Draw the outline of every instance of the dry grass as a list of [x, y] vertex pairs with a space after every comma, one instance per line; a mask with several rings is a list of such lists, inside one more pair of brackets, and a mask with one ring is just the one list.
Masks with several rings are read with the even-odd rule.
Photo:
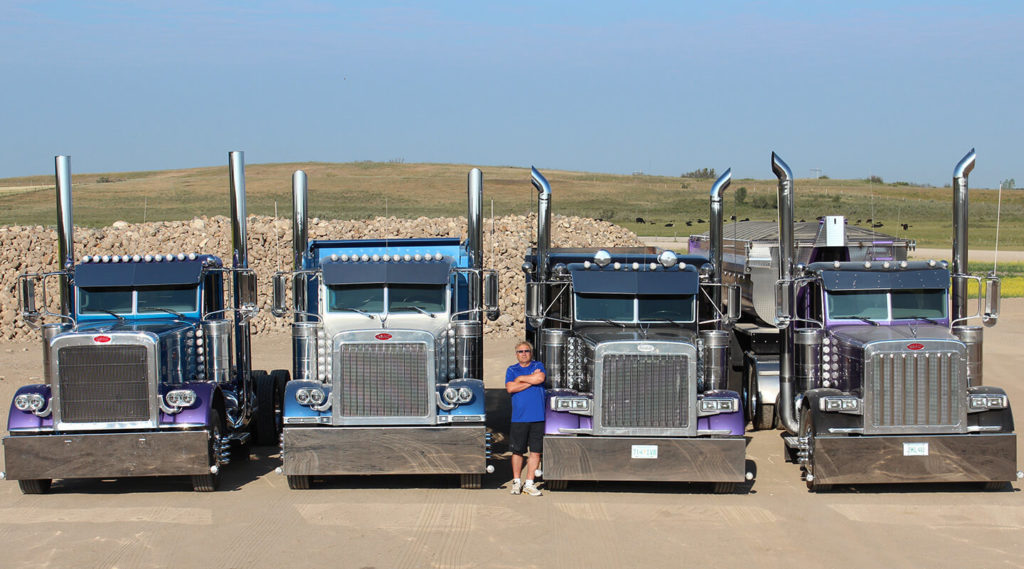
[[[467, 165], [358, 162], [336, 163], [251, 164], [246, 169], [249, 213], [291, 217], [291, 174], [302, 168], [309, 176], [310, 215], [329, 219], [365, 219], [386, 214], [405, 218], [464, 215]], [[553, 189], [553, 208], [556, 213], [609, 220], [643, 235], [681, 237], [707, 231], [708, 201], [712, 181], [641, 175], [628, 176], [545, 170]], [[83, 174], [73, 175], [75, 223], [85, 226], [105, 226], [119, 219], [130, 222], [181, 220], [201, 215], [227, 215], [227, 164], [217, 167], [151, 172]], [[798, 179], [795, 183], [797, 195], [797, 219], [812, 219], [820, 215], [846, 215], [851, 224], [883, 223], [877, 230], [918, 240], [920, 246], [948, 247], [951, 240], [951, 189], [891, 184], [871, 184], [862, 180]], [[50, 225], [54, 223], [53, 180], [49, 175], [0, 180], [0, 224]], [[536, 197], [527, 168], [484, 166], [485, 214], [490, 215], [492, 202], [495, 215], [524, 214], [535, 210]], [[777, 209], [754, 207], [755, 201], [774, 200], [775, 180], [736, 179], [726, 193], [726, 217], [776, 220]], [[971, 247], [983, 249], [993, 248], [997, 194], [993, 191], [971, 190]], [[1024, 249], [1024, 192], [1003, 192], [1000, 249]], [[745, 204], [735, 203], [739, 186], [747, 189]]]

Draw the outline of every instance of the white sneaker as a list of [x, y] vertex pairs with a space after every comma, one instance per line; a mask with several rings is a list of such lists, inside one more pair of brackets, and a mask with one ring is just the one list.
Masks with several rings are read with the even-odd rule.
[[516, 495], [521, 494], [523, 487], [522, 481], [513, 481], [511, 489], [511, 494]]
[[542, 496], [542, 491], [538, 487], [532, 484], [528, 484], [523, 487], [522, 492], [531, 496]]

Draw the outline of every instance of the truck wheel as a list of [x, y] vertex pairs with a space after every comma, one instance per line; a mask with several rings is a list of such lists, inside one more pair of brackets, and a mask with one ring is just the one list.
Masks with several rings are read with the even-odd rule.
[[813, 462], [813, 455], [815, 431], [815, 427], [813, 423], [813, 416], [811, 410], [806, 407], [802, 410], [798, 437], [806, 437], [808, 450], [807, 461], [805, 465], [805, 482], [809, 491], [816, 493], [828, 492], [833, 485], [820, 483], [814, 475]]
[[287, 475], [287, 481], [289, 489], [298, 490], [305, 490], [310, 488], [311, 477], [308, 475]]
[[734, 494], [736, 487], [736, 482], [717, 482], [713, 484], [712, 492], [715, 494]]
[[545, 483], [546, 487], [550, 490], [556, 491], [567, 490], [568, 481], [566, 480], [546, 480]]
[[752, 424], [754, 430], [771, 430], [776, 428], [776, 424], [775, 405], [760, 403], [755, 409]]
[[31, 479], [29, 480], [18, 480], [20, 490], [24, 494], [47, 494], [51, 487], [51, 479]]
[[219, 414], [215, 409], [211, 409], [209, 415], [210, 436], [208, 442], [208, 457], [210, 468], [216, 466], [218, 469], [216, 473], [211, 472], [200, 475], [192, 475], [191, 479], [194, 492], [210, 492], [214, 491], [218, 488], [221, 475], [219, 469], [220, 466], [217, 459], [221, 436], [222, 431], [221, 422]]
[[982, 483], [982, 490], [987, 491], [1001, 491], [1005, 489], [1010, 488], [1010, 482], [1001, 481], [999, 482], [986, 482]]
[[482, 474], [460, 474], [460, 487], [463, 489], [480, 489], [482, 484]]
[[281, 400], [279, 396], [275, 378], [264, 371], [253, 371], [253, 377], [255, 386], [257, 407], [256, 420], [256, 444], [263, 446], [276, 445], [279, 441], [280, 429], [277, 417], [277, 409]]

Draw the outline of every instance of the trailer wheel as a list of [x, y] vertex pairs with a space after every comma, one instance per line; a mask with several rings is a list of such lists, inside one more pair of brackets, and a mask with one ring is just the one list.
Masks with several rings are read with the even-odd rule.
[[263, 446], [275, 445], [279, 442], [280, 428], [277, 416], [277, 409], [280, 404], [281, 398], [278, 394], [276, 378], [263, 371], [252, 371], [255, 386], [257, 407], [256, 420], [256, 444]]
[[289, 489], [298, 490], [305, 490], [310, 488], [311, 478], [309, 475], [287, 475], [287, 481]]
[[219, 413], [215, 409], [211, 409], [209, 415], [210, 436], [208, 442], [208, 458], [211, 468], [215, 466], [218, 467], [217, 473], [211, 472], [200, 475], [192, 475], [191, 479], [194, 492], [211, 492], [216, 490], [219, 485], [221, 475], [219, 469], [219, 463], [217, 459], [222, 431]]
[[48, 493], [51, 487], [51, 479], [32, 479], [28, 480], [18, 480], [20, 490], [24, 494], [43, 494]]
[[482, 485], [482, 474], [476, 473], [478, 474], [460, 474], [460, 487], [463, 489], [480, 489]]
[[568, 485], [568, 480], [546, 480], [545, 484], [548, 489], [556, 491], [566, 490]]
[[764, 404], [762, 403], [755, 408], [752, 424], [754, 430], [772, 430], [776, 428], [776, 422], [775, 405]]

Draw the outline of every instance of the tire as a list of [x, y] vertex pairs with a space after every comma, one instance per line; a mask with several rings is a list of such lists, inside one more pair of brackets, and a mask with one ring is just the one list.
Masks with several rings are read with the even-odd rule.
[[310, 488], [311, 478], [309, 475], [287, 475], [287, 481], [289, 489], [298, 490], [305, 490]]
[[736, 482], [717, 482], [713, 483], [712, 492], [715, 494], [731, 494], [735, 493], [736, 487]]
[[981, 484], [981, 489], [984, 491], [1002, 491], [1006, 489], [1010, 488], [1011, 482], [999, 481], [1001, 482], [985, 482]]
[[545, 480], [545, 486], [550, 490], [557, 491], [566, 490], [568, 485], [568, 480]]
[[44, 494], [48, 493], [51, 487], [51, 479], [32, 479], [28, 480], [18, 480], [20, 490], [24, 494]]
[[278, 395], [276, 378], [261, 370], [252, 372], [255, 387], [257, 408], [255, 421], [256, 433], [256, 444], [263, 446], [275, 445], [279, 442], [280, 424], [277, 418], [277, 409], [281, 399]]
[[[216, 447], [223, 431], [219, 414], [215, 409], [211, 409], [209, 416], [210, 436], [208, 442], [208, 458], [210, 467], [219, 466], [217, 459], [217, 451]], [[194, 492], [213, 492], [219, 487], [221, 475], [218, 467], [218, 472], [199, 475], [192, 475], [191, 479]]]
[[807, 438], [809, 451], [808, 460], [806, 465], [805, 482], [809, 491], [815, 493], [821, 493], [831, 491], [832, 484], [823, 484], [817, 481], [813, 471], [813, 456], [815, 429], [811, 410], [805, 407], [802, 411], [798, 436]]
[[460, 474], [460, 487], [463, 489], [480, 489], [482, 485], [482, 474]]
[[777, 423], [775, 409], [775, 404], [771, 405], [760, 403], [755, 409], [752, 424], [754, 430], [772, 430], [776, 428]]

